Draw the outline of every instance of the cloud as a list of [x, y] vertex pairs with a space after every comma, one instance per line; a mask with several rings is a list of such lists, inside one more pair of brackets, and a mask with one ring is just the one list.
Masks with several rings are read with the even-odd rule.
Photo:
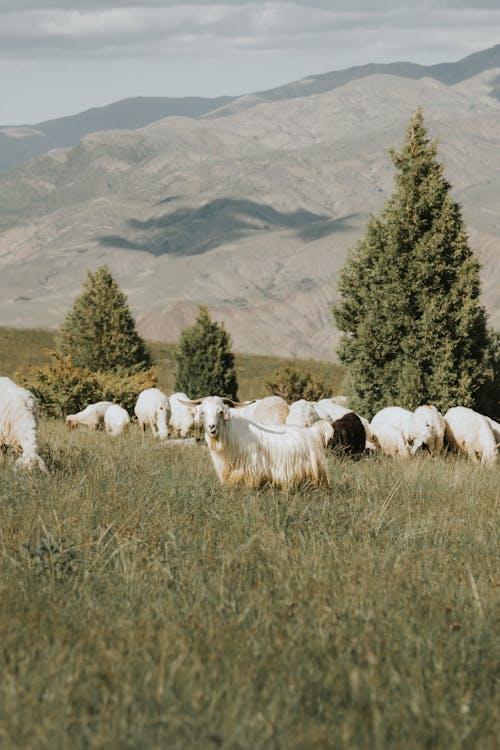
[[[281, 48], [296, 44], [313, 47], [341, 34], [356, 39], [363, 30], [382, 37], [403, 29], [466, 30], [474, 36], [474, 29], [489, 29], [489, 40], [495, 29], [500, 30], [500, 11], [496, 0], [479, 0], [473, 4], [464, 0], [423, 0], [411, 3], [404, 0], [388, 0], [374, 3], [367, 0], [306, 0], [277, 0], [266, 2], [165, 2], [150, 0], [89, 0], [85, 2], [73, 0], [17, 0], [15, 5], [0, 0], [0, 57], [33, 60], [69, 56], [76, 57], [91, 54], [106, 57], [169, 57], [173, 50], [183, 50], [187, 54], [195, 54], [220, 42], [223, 48], [230, 46], [235, 53], [243, 49]], [[469, 49], [464, 37], [463, 48]]]

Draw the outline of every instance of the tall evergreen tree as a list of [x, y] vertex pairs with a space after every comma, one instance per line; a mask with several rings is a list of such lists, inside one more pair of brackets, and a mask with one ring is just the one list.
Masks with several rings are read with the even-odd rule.
[[333, 315], [339, 329], [343, 332], [338, 353], [347, 370], [345, 388], [353, 407], [369, 415], [388, 404], [397, 404], [410, 409], [429, 401], [444, 411], [452, 405], [475, 406], [486, 377], [485, 354], [488, 342], [485, 311], [479, 302], [479, 265], [469, 246], [460, 206], [450, 197], [451, 186], [443, 176], [444, 166], [437, 161], [437, 144], [429, 140], [419, 108], [408, 125], [406, 140], [400, 151], [390, 150], [392, 160], [398, 171], [395, 180], [395, 191], [388, 200], [380, 216], [370, 218], [365, 235], [352, 250], [339, 277], [340, 304], [333, 307]]
[[56, 344], [59, 351], [65, 355], [71, 355], [73, 364], [78, 367], [84, 367], [101, 372], [116, 372], [122, 374], [131, 374], [151, 367], [151, 357], [142, 338], [138, 335], [133, 317], [129, 309], [126, 297], [105, 265], [93, 272], [88, 273], [82, 293], [78, 296], [60, 328]]
[[175, 373], [175, 388], [188, 394], [190, 398], [198, 398], [210, 395], [217, 395], [228, 398], [236, 399], [238, 385], [234, 364], [234, 356], [231, 351], [231, 339], [223, 324], [212, 321], [207, 306], [199, 306], [198, 315], [193, 325], [185, 329], [181, 333], [175, 353], [176, 368]]

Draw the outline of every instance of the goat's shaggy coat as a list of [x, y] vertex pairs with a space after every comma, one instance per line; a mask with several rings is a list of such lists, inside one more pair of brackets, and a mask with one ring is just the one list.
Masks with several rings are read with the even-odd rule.
[[150, 388], [143, 390], [139, 395], [134, 410], [136, 417], [143, 433], [148, 425], [154, 437], [158, 437], [165, 440], [168, 436], [168, 421], [171, 413], [169, 401], [166, 395], [160, 390], [156, 388]]
[[446, 427], [445, 438], [448, 445], [456, 451], [465, 453], [472, 461], [487, 464], [495, 463], [498, 457], [498, 449], [495, 434], [488, 418], [481, 414], [469, 408], [458, 406], [449, 409], [444, 416]]
[[304, 427], [309, 427], [321, 418], [316, 409], [314, 404], [304, 399], [297, 400], [290, 405], [288, 415], [286, 419], [286, 424], [298, 425]]
[[169, 396], [169, 401], [171, 413], [169, 424], [173, 433], [181, 437], [185, 437], [191, 433], [195, 428], [196, 424], [196, 407], [187, 406], [185, 402], [189, 402], [189, 398], [185, 393], [177, 392]]
[[38, 422], [38, 412], [36, 400], [31, 392], [19, 386], [8, 377], [0, 377], [0, 447], [11, 447], [17, 451], [21, 451], [22, 455], [16, 461], [18, 466], [29, 468], [38, 467], [43, 473], [47, 471], [45, 464], [38, 454], [37, 432]]
[[331, 443], [332, 447], [340, 450], [346, 454], [352, 456], [360, 455], [365, 451], [366, 441], [366, 435], [365, 428], [361, 419], [358, 415], [353, 412], [349, 412], [333, 422], [333, 437]]
[[106, 410], [104, 416], [104, 425], [106, 432], [112, 436], [117, 436], [129, 429], [130, 423], [130, 418], [128, 412], [122, 407], [117, 404], [111, 404]]
[[96, 429], [104, 425], [104, 418], [106, 410], [112, 405], [112, 402], [106, 401], [103, 401], [90, 404], [81, 411], [75, 414], [71, 414], [66, 417], [66, 424], [70, 427], [75, 427], [79, 425], [83, 425], [88, 427], [91, 429]]
[[198, 402], [190, 402], [194, 405], [200, 404], [199, 414], [205, 429], [205, 437], [214, 467], [222, 484], [228, 487], [241, 484], [253, 487], [269, 484], [279, 487], [290, 488], [305, 484], [319, 485], [328, 484], [322, 422], [318, 422], [309, 429], [292, 425], [262, 425], [239, 416], [232, 416], [227, 405], [222, 398], [216, 396], [203, 398]]
[[412, 455], [415, 455], [418, 449], [424, 447], [432, 454], [443, 451], [445, 430], [445, 420], [435, 406], [427, 404], [418, 407], [412, 415], [405, 430], [405, 438]]

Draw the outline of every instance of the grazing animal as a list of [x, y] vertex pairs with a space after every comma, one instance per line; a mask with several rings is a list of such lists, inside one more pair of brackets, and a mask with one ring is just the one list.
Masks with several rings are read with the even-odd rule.
[[117, 404], [111, 404], [106, 410], [104, 416], [104, 425], [106, 432], [112, 436], [117, 436], [128, 430], [130, 425], [130, 418], [128, 412], [122, 407]]
[[243, 417], [262, 424], [285, 424], [289, 409], [287, 402], [281, 396], [268, 396], [261, 399], [238, 403], [227, 400], [227, 403], [231, 405], [231, 412], [233, 416]]
[[108, 401], [104, 401], [90, 404], [81, 411], [75, 414], [71, 414], [66, 417], [66, 425], [71, 428], [81, 425], [87, 426], [91, 429], [96, 429], [104, 425], [104, 416], [107, 408], [113, 404]]
[[362, 420], [358, 415], [351, 411], [341, 417], [333, 422], [333, 436], [331, 442], [331, 447], [340, 450], [350, 456], [357, 456], [364, 453], [366, 445], [366, 432]]
[[226, 486], [244, 485], [258, 487], [267, 483], [279, 487], [289, 488], [309, 483], [317, 486], [328, 484], [322, 421], [309, 428], [283, 424], [267, 425], [251, 421], [242, 416], [234, 417], [229, 408], [235, 402], [216, 396], [186, 402], [193, 406], [199, 406], [199, 415], [205, 431], [205, 438], [214, 467], [221, 483]]
[[168, 423], [171, 411], [169, 401], [167, 397], [160, 389], [154, 387], [143, 390], [139, 395], [134, 410], [137, 419], [142, 432], [149, 426], [154, 437], [158, 437], [165, 440], [168, 436]]
[[321, 418], [326, 418], [334, 421], [351, 412], [352, 410], [342, 404], [337, 403], [334, 399], [326, 398], [314, 403], [315, 408]]
[[8, 377], [0, 377], [0, 452], [3, 447], [11, 447], [22, 455], [15, 461], [18, 466], [30, 469], [35, 467], [46, 473], [47, 469], [43, 460], [38, 453], [37, 433], [38, 423], [38, 412], [36, 399], [30, 391], [19, 386]]
[[318, 413], [314, 403], [301, 399], [294, 402], [290, 405], [288, 414], [285, 423], [297, 425], [305, 427], [309, 427], [321, 418]]
[[436, 407], [432, 405], [423, 405], [418, 407], [412, 415], [405, 429], [405, 438], [412, 456], [421, 448], [426, 448], [432, 455], [441, 452], [444, 446], [444, 438], [446, 425], [443, 417]]
[[446, 426], [445, 433], [445, 439], [448, 445], [456, 451], [464, 453], [474, 462], [484, 464], [494, 464], [498, 457], [497, 441], [492, 427], [488, 418], [467, 407], [457, 406], [449, 409], [444, 416]]
[[497, 443], [500, 443], [500, 423], [497, 422], [491, 418], [486, 416], [487, 417], [485, 417], [493, 431]]
[[190, 434], [196, 427], [196, 407], [186, 406], [185, 402], [189, 401], [189, 397], [184, 393], [180, 392], [176, 392], [169, 396], [169, 401], [171, 412], [169, 424], [173, 433], [183, 438]]
[[372, 419], [370, 425], [373, 429], [373, 426], [382, 423], [391, 425], [405, 432], [407, 425], [413, 414], [411, 411], [398, 406], [394, 406], [390, 407], [386, 407], [377, 412]]
[[405, 458], [409, 456], [409, 451], [403, 430], [401, 428], [385, 422], [376, 422], [374, 425], [373, 420], [369, 425], [378, 446], [384, 455], [404, 457]]

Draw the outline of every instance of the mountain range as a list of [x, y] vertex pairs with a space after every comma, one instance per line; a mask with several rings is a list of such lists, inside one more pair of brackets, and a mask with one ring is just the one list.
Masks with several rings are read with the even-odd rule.
[[483, 299], [493, 325], [500, 326], [499, 271], [500, 239], [500, 49], [500, 45], [455, 62], [432, 66], [399, 63], [362, 66], [311, 77], [264, 92], [216, 99], [130, 99], [76, 115], [35, 125], [0, 128], [0, 183], [3, 199], [0, 208], [0, 322], [20, 326], [57, 326], [81, 287], [87, 270], [106, 262], [128, 295], [142, 333], [152, 339], [175, 341], [181, 328], [192, 322], [198, 303], [207, 304], [216, 318], [224, 321], [238, 351], [334, 359], [338, 334], [331, 323], [330, 306], [336, 298], [336, 277], [349, 249], [363, 233], [369, 214], [379, 211], [392, 191], [394, 172], [387, 149], [401, 145], [408, 120], [421, 105], [430, 135], [438, 138], [438, 150], [456, 199], [461, 203], [472, 246], [481, 258]]

